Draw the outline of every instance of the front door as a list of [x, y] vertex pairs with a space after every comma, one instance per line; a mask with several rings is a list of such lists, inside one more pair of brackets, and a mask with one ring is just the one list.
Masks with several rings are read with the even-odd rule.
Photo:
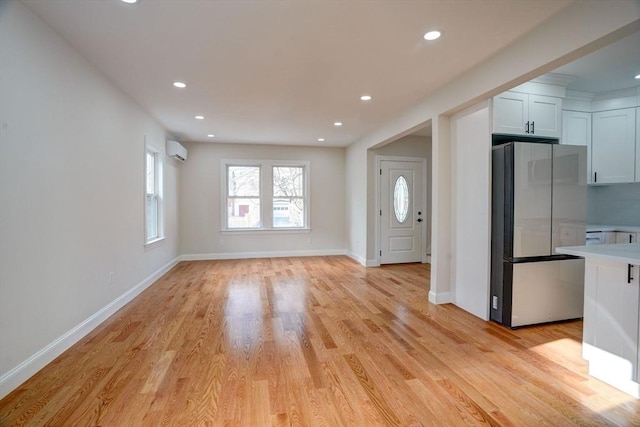
[[381, 160], [380, 165], [380, 240], [381, 244], [380, 259], [380, 264], [422, 262], [422, 245], [424, 221], [425, 215], [422, 197], [423, 161], [407, 161]]

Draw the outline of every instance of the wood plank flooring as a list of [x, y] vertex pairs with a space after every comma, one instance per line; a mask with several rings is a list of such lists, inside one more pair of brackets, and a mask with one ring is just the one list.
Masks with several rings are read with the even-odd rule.
[[480, 320], [450, 304], [437, 306], [427, 303], [429, 266], [418, 264], [365, 269], [345, 256], [185, 262], [180, 264], [106, 322], [0, 402], [0, 425], [59, 426], [291, 426], [569, 426], [640, 425], [640, 402], [587, 375], [587, 364], [581, 358], [581, 321], [511, 331], [493, 323]]

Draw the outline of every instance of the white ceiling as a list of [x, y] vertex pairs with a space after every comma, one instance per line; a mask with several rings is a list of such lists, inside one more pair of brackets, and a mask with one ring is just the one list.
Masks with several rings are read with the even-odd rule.
[[567, 86], [568, 90], [587, 92], [596, 94], [635, 87], [640, 87], [640, 80], [633, 77], [640, 74], [640, 32], [636, 32], [609, 45], [555, 70], [554, 73], [569, 75], [577, 78]]
[[[573, 0], [428, 0], [420, 1], [376, 0], [147, 0], [132, 6], [117, 0], [21, 0], [180, 140], [334, 146], [346, 146], [412, 106], [460, 74], [483, 61], [568, 5]], [[441, 30], [444, 37], [434, 42], [426, 42], [421, 36], [432, 27]], [[180, 90], [170, 86], [175, 79], [187, 82], [188, 88]], [[358, 98], [365, 93], [372, 95], [374, 100], [364, 103]], [[333, 127], [334, 121], [343, 121], [343, 127]], [[205, 115], [205, 120], [194, 120], [196, 114]], [[206, 138], [208, 132], [217, 135], [214, 139]], [[316, 142], [322, 136], [326, 142]]]

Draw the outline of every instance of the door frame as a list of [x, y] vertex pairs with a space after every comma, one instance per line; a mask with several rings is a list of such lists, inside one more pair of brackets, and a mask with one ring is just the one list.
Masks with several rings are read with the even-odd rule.
[[427, 210], [427, 167], [427, 159], [423, 157], [391, 156], [385, 155], [375, 155], [375, 161], [376, 167], [374, 171], [375, 176], [374, 183], [375, 205], [374, 215], [375, 219], [375, 257], [374, 259], [376, 264], [371, 266], [381, 266], [381, 261], [380, 255], [381, 247], [381, 223], [380, 219], [381, 201], [381, 197], [380, 170], [382, 161], [396, 161], [415, 162], [422, 163], [422, 204], [421, 209], [425, 214], [427, 221], [425, 225], [422, 229], [422, 234], [421, 263], [428, 263], [427, 252], [427, 226], [431, 220], [431, 212]]

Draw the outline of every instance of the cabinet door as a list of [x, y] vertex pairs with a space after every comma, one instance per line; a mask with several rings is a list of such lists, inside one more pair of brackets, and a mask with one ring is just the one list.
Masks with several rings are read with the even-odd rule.
[[625, 232], [616, 232], [616, 238], [615, 243], [637, 243], [637, 233]]
[[[627, 284], [628, 267], [625, 263], [592, 259], [587, 258], [585, 265], [585, 289], [583, 339], [584, 343], [595, 347], [603, 352], [597, 355], [584, 353], [590, 364], [590, 374], [600, 377], [597, 373], [604, 374], [605, 379], [612, 374], [619, 375], [624, 371], [627, 380], [635, 380], [637, 377], [639, 312], [639, 294], [638, 278]], [[634, 266], [633, 277], [637, 276], [638, 268]], [[602, 355], [606, 355], [606, 360], [602, 360]]]
[[603, 232], [604, 234], [604, 244], [615, 244], [616, 242], [617, 234], [618, 233], [609, 231], [610, 232]]
[[514, 92], [505, 92], [493, 98], [493, 132], [504, 134], [525, 134], [525, 124], [528, 120], [528, 95]]
[[591, 113], [568, 111], [563, 111], [562, 126], [562, 137], [560, 141], [561, 144], [576, 145], [587, 146], [587, 183], [592, 183], [591, 159], [592, 141], [592, 126]]
[[562, 115], [561, 106], [562, 100], [559, 98], [536, 95], [529, 95], [528, 108], [529, 115], [528, 116], [530, 135], [538, 136], [561, 138], [561, 122]]
[[635, 176], [635, 154], [636, 108], [593, 113], [592, 156], [593, 183], [623, 183], [634, 182]]

